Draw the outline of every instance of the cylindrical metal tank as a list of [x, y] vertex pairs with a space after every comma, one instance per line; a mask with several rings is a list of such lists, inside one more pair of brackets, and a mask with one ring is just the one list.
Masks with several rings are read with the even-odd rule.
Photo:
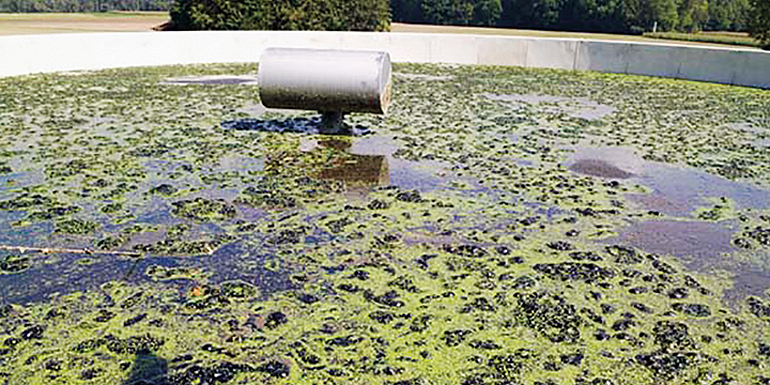
[[330, 113], [364, 112], [369, 113], [386, 114], [390, 102], [391, 70], [390, 58], [388, 52], [276, 48], [268, 48], [262, 54], [259, 66], [259, 87], [262, 104], [267, 107], [274, 108], [315, 110]]

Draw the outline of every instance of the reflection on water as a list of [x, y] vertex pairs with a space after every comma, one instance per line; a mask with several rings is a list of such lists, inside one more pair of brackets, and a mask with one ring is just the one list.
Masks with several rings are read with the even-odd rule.
[[41, 184], [45, 181], [45, 177], [41, 169], [35, 171], [13, 172], [4, 174], [0, 174], [0, 197], [4, 196], [7, 189], [11, 189], [22, 188]]
[[[12, 274], [0, 274], [0, 287], [3, 287], [3, 300], [13, 303], [24, 303], [41, 301], [60, 293], [89, 290], [97, 287], [105, 282], [125, 279], [128, 272], [133, 271], [134, 265], [141, 262], [137, 260], [133, 260], [104, 255], [87, 257], [82, 254], [61, 253], [57, 254], [29, 253], [30, 267], [23, 271]], [[35, 282], [34, 286], [28, 283]]]
[[687, 217], [698, 207], [706, 205], [709, 198], [726, 198], [735, 202], [737, 209], [753, 208], [760, 209], [770, 207], [770, 191], [759, 188], [746, 183], [737, 182], [694, 169], [678, 167], [664, 163], [646, 161], [637, 156], [632, 148], [620, 147], [603, 148], [599, 147], [580, 147], [575, 150], [575, 154], [568, 164], [569, 169], [579, 173], [613, 179], [632, 177], [631, 181], [644, 185], [653, 191], [649, 194], [630, 194], [630, 199], [640, 204], [644, 209], [657, 211], [667, 215]]
[[319, 177], [322, 179], [329, 179], [345, 181], [346, 183], [355, 185], [362, 184], [366, 186], [385, 186], [390, 184], [390, 176], [387, 158], [382, 155], [359, 155], [351, 154], [350, 156], [336, 161], [320, 172]]
[[663, 198], [669, 207], [675, 207], [680, 208], [667, 213], [664, 207], [650, 207], [649, 209], [657, 210], [672, 215], [684, 215], [700, 205], [704, 205], [707, 198], [719, 198], [724, 197], [734, 201], [738, 209], [752, 208], [757, 209], [763, 209], [770, 206], [770, 191], [758, 188], [749, 184], [731, 181], [722, 177], [712, 175], [698, 170], [681, 168], [659, 163], [649, 162], [645, 168], [645, 173], [639, 181], [654, 190], [653, 195]]
[[344, 152], [343, 156], [335, 158], [320, 171], [317, 178], [344, 181], [350, 187], [365, 187], [386, 186], [390, 184], [389, 164], [386, 155], [375, 155], [357, 154], [350, 151], [352, 144], [349, 140], [328, 138], [321, 140], [303, 140], [300, 145], [300, 151], [306, 152], [326, 148]]
[[405, 189], [426, 192], [434, 190], [448, 181], [448, 166], [440, 162], [427, 160], [419, 161], [409, 161], [393, 157], [394, 153], [399, 149], [398, 143], [391, 138], [380, 136], [371, 136], [354, 141], [350, 151], [354, 154], [363, 155], [385, 155], [389, 166], [389, 176], [390, 184]]
[[[732, 236], [739, 228], [735, 222], [675, 221], [671, 220], [652, 220], [643, 222], [637, 222], [624, 229], [620, 236], [606, 240], [610, 244], [621, 242], [653, 254], [664, 255], [672, 255], [680, 258], [685, 267], [694, 271], [704, 272], [725, 271], [732, 275], [734, 285], [725, 291], [724, 298], [729, 306], [735, 310], [739, 309], [739, 304], [748, 296], [764, 296], [770, 285], [770, 273], [764, 268], [753, 264], [749, 261], [739, 260], [731, 256], [739, 251], [731, 242]], [[770, 256], [760, 251], [755, 251], [755, 258], [770, 260]]]
[[[130, 283], [149, 282], [154, 278], [144, 273], [152, 266], [175, 267], [183, 267], [188, 270], [212, 272], [211, 281], [216, 282], [243, 280], [256, 286], [263, 295], [293, 288], [286, 270], [278, 269], [268, 270], [265, 266], [265, 260], [272, 258], [270, 252], [238, 242], [221, 247], [210, 256], [203, 256], [198, 258], [180, 257], [164, 257], [148, 256], [141, 258], [131, 258], [107, 254], [43, 253], [27, 253], [28, 263], [23, 270], [12, 273], [0, 273], [0, 285], [3, 289], [2, 303], [24, 303], [48, 300], [53, 296], [74, 291], [87, 291], [96, 289], [105, 282], [114, 281], [124, 281]], [[167, 283], [184, 288], [194, 284], [191, 276], [181, 276]], [[11, 253], [5, 251], [0, 251], [0, 261]], [[28, 282], [36, 282], [30, 286]]]
[[301, 140], [299, 150], [304, 151], [313, 151], [319, 148], [328, 148], [348, 152], [344, 157], [337, 159], [319, 174], [319, 178], [345, 181], [351, 187], [371, 187], [392, 185], [405, 189], [425, 192], [434, 190], [447, 181], [448, 167], [440, 162], [432, 161], [408, 161], [392, 157], [399, 147], [392, 138], [381, 136], [370, 136], [351, 140], [345, 139], [327, 139], [320, 140], [305, 138]]
[[289, 280], [289, 271], [282, 268], [276, 268], [268, 269], [265, 262], [274, 258], [270, 251], [262, 248], [258, 245], [254, 246], [244, 241], [226, 245], [220, 248], [209, 257], [198, 261], [195, 267], [200, 267], [205, 271], [209, 271], [213, 273], [211, 280], [215, 282], [242, 280], [256, 286], [262, 295], [267, 295], [274, 292], [288, 290], [294, 288], [294, 284]]
[[694, 169], [678, 167], [669, 164], [645, 161], [635, 155], [632, 149], [620, 147], [608, 148], [584, 148], [576, 148], [575, 154], [568, 164], [570, 170], [579, 173], [613, 179], [631, 178], [630, 182], [636, 182], [647, 187], [652, 191], [648, 194], [627, 194], [628, 198], [640, 205], [645, 210], [652, 210], [677, 219], [667, 220], [651, 220], [635, 222], [620, 231], [620, 236], [604, 241], [612, 243], [621, 242], [654, 254], [677, 256], [690, 269], [703, 272], [723, 270], [735, 275], [734, 286], [725, 293], [726, 300], [733, 306], [747, 295], [762, 295], [770, 285], [770, 272], [754, 265], [770, 257], [754, 251], [754, 262], [741, 262], [736, 255], [740, 250], [733, 245], [732, 239], [741, 228], [736, 221], [711, 222], [693, 220], [695, 208], [708, 205], [708, 199], [725, 198], [735, 203], [735, 209], [764, 209], [770, 206], [770, 191], [747, 184], [730, 180]]
[[607, 242], [615, 242], [619, 241], [639, 248], [654, 254], [665, 254], [683, 257], [692, 257], [691, 263], [693, 267], [704, 266], [710, 261], [721, 257], [722, 253], [728, 253], [736, 250], [730, 242], [733, 233], [736, 229], [732, 228], [729, 224], [697, 221], [654, 220], [635, 223], [623, 230], [618, 239], [612, 239]]
[[607, 105], [603, 105], [589, 99], [581, 97], [577, 98], [572, 98], [547, 95], [534, 95], [512, 94], [503, 95], [485, 94], [488, 99], [505, 102], [515, 108], [520, 105], [524, 104], [537, 107], [546, 113], [563, 114], [576, 118], [588, 120], [597, 120], [602, 118], [615, 112], [615, 108]]
[[734, 276], [734, 286], [726, 291], [724, 297], [732, 307], [736, 308], [739, 303], [748, 296], [756, 296], [761, 297], [770, 296], [767, 289], [770, 288], [770, 275], [767, 271], [759, 269], [748, 264], [744, 264], [735, 270], [741, 273]]

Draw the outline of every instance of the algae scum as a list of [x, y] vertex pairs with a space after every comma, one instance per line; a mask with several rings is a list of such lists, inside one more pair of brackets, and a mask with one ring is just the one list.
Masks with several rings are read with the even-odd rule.
[[324, 136], [313, 133], [319, 119], [312, 113], [266, 110], [259, 104], [254, 64], [126, 69], [0, 79], [0, 268], [0, 384], [203, 384], [250, 383], [467, 384], [769, 384], [770, 350], [770, 92], [743, 88], [636, 77], [497, 67], [395, 65], [393, 106], [388, 117], [352, 115], [346, 119], [357, 136]]

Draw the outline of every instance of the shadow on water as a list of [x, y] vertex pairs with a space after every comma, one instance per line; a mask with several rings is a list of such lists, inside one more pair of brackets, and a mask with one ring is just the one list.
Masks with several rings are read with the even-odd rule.
[[614, 113], [617, 110], [611, 106], [600, 104], [587, 98], [578, 97], [574, 98], [549, 95], [525, 94], [509, 94], [505, 95], [485, 94], [486, 98], [508, 104], [513, 109], [518, 109], [525, 105], [536, 108], [546, 113], [555, 114], [565, 114], [572, 117], [587, 120], [597, 120]]
[[[258, 119], [245, 119], [226, 121], [221, 123], [221, 128], [242, 131], [254, 131], [284, 133], [295, 133], [318, 134], [324, 131], [325, 123], [320, 115], [308, 118], [302, 117], [287, 119], [272, 119], [268, 120]], [[343, 122], [340, 128], [334, 133], [341, 135], [362, 136], [370, 133], [369, 129], [361, 125], [351, 126]]]
[[146, 350], [137, 353], [129, 378], [122, 385], [151, 385], [164, 383], [168, 375], [168, 365], [167, 360], [159, 357], [153, 352]]

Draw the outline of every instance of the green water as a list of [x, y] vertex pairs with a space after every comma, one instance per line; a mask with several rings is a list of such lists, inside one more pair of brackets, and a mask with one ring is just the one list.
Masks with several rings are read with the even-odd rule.
[[764, 145], [770, 132], [770, 93], [760, 90], [650, 78], [500, 67], [395, 65], [392, 108], [386, 117], [351, 114], [346, 119], [356, 136], [327, 136], [316, 134], [317, 113], [266, 110], [259, 107], [258, 88], [248, 80], [258, 71], [255, 64], [120, 69], [70, 75], [52, 74], [0, 79], [0, 194], [0, 384], [65, 383], [157, 384], [220, 383], [545, 384], [769, 383], [770, 347], [770, 209], [770, 154]]

